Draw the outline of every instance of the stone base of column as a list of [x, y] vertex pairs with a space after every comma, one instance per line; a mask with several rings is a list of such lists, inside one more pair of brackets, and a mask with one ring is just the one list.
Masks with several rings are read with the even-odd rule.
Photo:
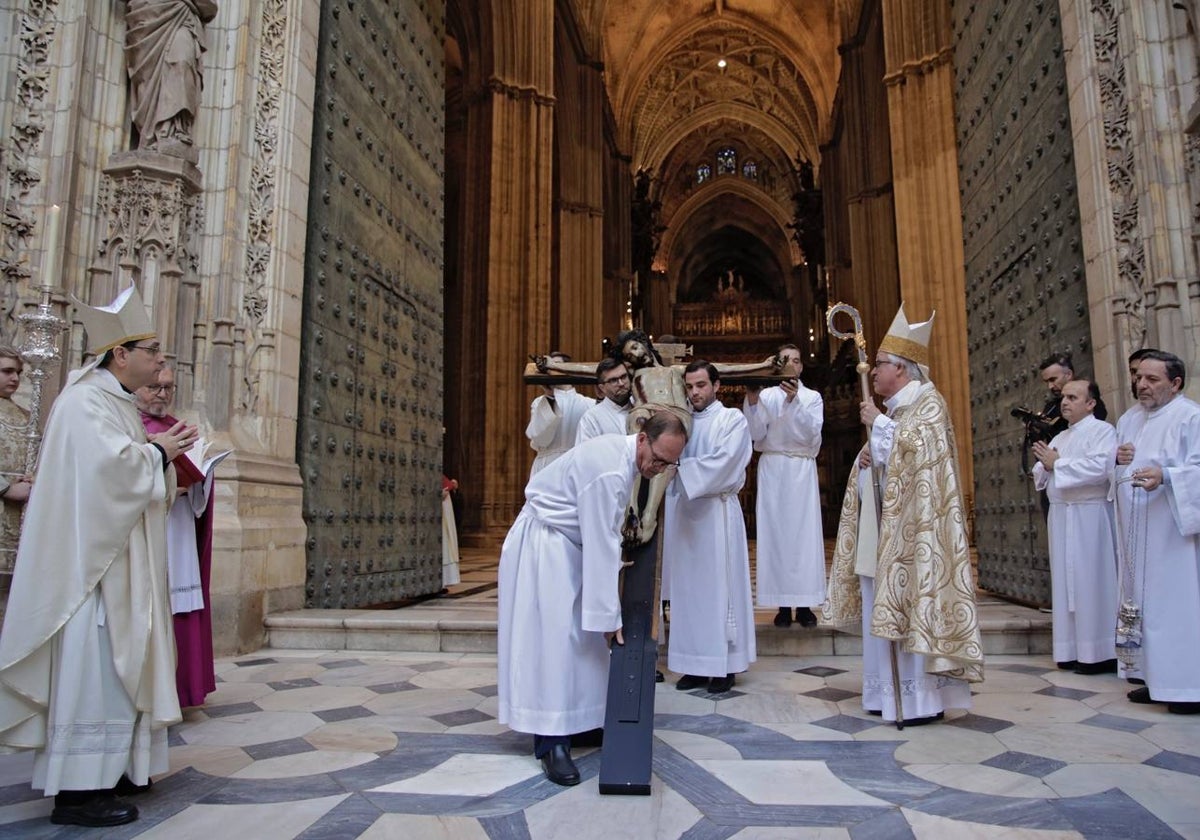
[[303, 608], [305, 600], [306, 567], [305, 556], [306, 527], [302, 517], [303, 493], [299, 469], [293, 461], [251, 453], [235, 452], [222, 463], [216, 483], [212, 575], [210, 593], [215, 654], [219, 656], [252, 651], [265, 645], [264, 617], [269, 613]]

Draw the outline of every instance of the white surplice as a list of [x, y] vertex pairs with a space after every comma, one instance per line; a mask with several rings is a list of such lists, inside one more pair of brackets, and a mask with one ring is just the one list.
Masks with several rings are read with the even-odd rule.
[[670, 570], [671, 621], [668, 648], [668, 668], [678, 673], [711, 677], [743, 672], [756, 658], [754, 618], [751, 598], [747, 538], [738, 492], [743, 486], [752, 448], [746, 420], [742, 413], [714, 401], [705, 411], [693, 414], [693, 432], [682, 455], [676, 479], [668, 486], [663, 541], [663, 565]]
[[[969, 684], [965, 681], [927, 673], [924, 656], [897, 650], [897, 670], [902, 698], [902, 710], [906, 719], [936, 715], [948, 708], [971, 708]], [[891, 642], [872, 635], [870, 630], [875, 591], [875, 580], [872, 576], [860, 575], [862, 599], [862, 643], [863, 685], [862, 702], [864, 710], [881, 712], [883, 721], [896, 721], [895, 691], [891, 661]], [[893, 446], [897, 424], [891, 417], [897, 410], [916, 401], [924, 388], [933, 388], [931, 383], [911, 382], [884, 402], [888, 413], [879, 416], [872, 426], [868, 445], [873, 463], [881, 465], [881, 487], [886, 485], [886, 468]], [[859, 498], [870, 498], [871, 469], [859, 470]], [[860, 517], [874, 516], [874, 501], [869, 505], [862, 505]]]
[[1049, 500], [1048, 531], [1051, 572], [1053, 618], [1052, 643], [1054, 659], [1058, 662], [1098, 663], [1115, 658], [1115, 632], [1118, 601], [1114, 510], [1107, 498], [1116, 448], [1116, 432], [1112, 425], [1088, 415], [1054, 437], [1049, 446], [1059, 453], [1051, 471], [1038, 460], [1033, 469], [1035, 488], [1046, 491]]
[[575, 441], [577, 445], [582, 442], [606, 434], [614, 434], [623, 435], [629, 432], [627, 424], [632, 406], [631, 402], [621, 407], [607, 397], [586, 410], [579, 423]]
[[1119, 418], [1116, 442], [1135, 444], [1133, 464], [1115, 469], [1118, 480], [1143, 466], [1161, 466], [1165, 483], [1149, 492], [1128, 482], [1117, 483], [1117, 501], [1120, 506], [1118, 542], [1134, 561], [1134, 596], [1141, 595], [1143, 640], [1140, 672], [1154, 700], [1166, 702], [1200, 702], [1200, 562], [1200, 406], [1186, 397], [1176, 396], [1170, 403], [1152, 412], [1136, 405]]
[[537, 475], [526, 487], [526, 502], [504, 541], [499, 567], [498, 654], [498, 720], [517, 731], [546, 735], [565, 735], [602, 727], [606, 703], [609, 654], [603, 634], [622, 626], [618, 582], [622, 554], [620, 530], [636, 473], [636, 436], [604, 436], [577, 446]]
[[167, 505], [176, 492], [174, 467], [163, 468], [161, 452], [149, 443], [131, 394], [106, 370], [90, 369], [74, 377], [55, 402], [46, 426], [36, 483], [28, 507], [0, 647], [0, 745], [36, 749], [32, 784], [49, 795], [61, 790], [110, 789], [124, 772], [138, 785], [167, 770], [166, 727], [181, 720], [175, 677], [175, 654], [168, 587], [165, 528]]
[[754, 448], [761, 452], [757, 475], [756, 604], [765, 607], [817, 606], [825, 599], [825, 555], [816, 459], [820, 449], [823, 420], [823, 398], [816, 392], [801, 385], [791, 403], [780, 386], [763, 389], [755, 406], [746, 401], [743, 406]]
[[576, 392], [574, 388], [564, 387], [554, 389], [555, 400], [552, 404], [545, 395], [535, 398], [531, 405], [529, 422], [525, 434], [536, 454], [530, 473], [531, 478], [575, 445], [578, 424], [585, 412], [594, 405], [594, 401]]
[[179, 614], [204, 609], [204, 600], [200, 572], [200, 562], [197, 539], [196, 520], [204, 514], [207, 506], [213, 479], [210, 472], [205, 481], [192, 484], [184, 494], [177, 497], [168, 514], [166, 530], [168, 565], [168, 575], [172, 613]]

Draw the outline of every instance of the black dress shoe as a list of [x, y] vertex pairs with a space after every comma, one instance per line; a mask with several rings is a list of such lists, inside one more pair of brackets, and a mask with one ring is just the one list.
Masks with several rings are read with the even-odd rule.
[[715, 677], [710, 680], [707, 690], [710, 694], [719, 694], [727, 692], [731, 690], [735, 683], [735, 674], [728, 674], [724, 677]]
[[1117, 671], [1117, 661], [1115, 658], [1099, 662], [1089, 663], [1079, 662], [1073, 671], [1077, 674], [1086, 675], [1115, 674]]
[[818, 626], [818, 619], [809, 607], [797, 607], [795, 611], [796, 615], [796, 620], [800, 623], [802, 627], [809, 628]]
[[1140, 678], [1134, 677], [1126, 677], [1126, 682], [1133, 685], [1144, 686], [1145, 684], [1145, 680]]
[[1167, 704], [1167, 711], [1172, 714], [1187, 715], [1200, 714], [1200, 702], [1173, 702]]
[[1056, 662], [1057, 668], [1063, 670], [1073, 670], [1077, 668], [1079, 664], [1077, 660], [1068, 660], [1070, 661]]
[[135, 806], [115, 797], [111, 791], [67, 791], [65, 796], [61, 793], [55, 796], [55, 804], [49, 820], [55, 824], [84, 826], [89, 827], [108, 827], [122, 825], [135, 821], [138, 817], [138, 810]]
[[656, 669], [655, 674], [655, 683], [661, 683], [665, 681], [665, 676], [661, 670]]
[[545, 774], [550, 781], [563, 786], [574, 786], [580, 782], [580, 774], [570, 755], [568, 747], [562, 744], [558, 744], [542, 757], [541, 761]]
[[872, 709], [868, 709], [870, 710], [866, 710], [867, 714], [874, 716], [882, 716], [882, 710]]
[[149, 792], [152, 786], [152, 781], [148, 780], [146, 784], [142, 785], [135, 784], [127, 775], [123, 774], [112, 790], [115, 795], [119, 797], [125, 797], [143, 794]]
[[688, 691], [706, 685], [709, 681], [708, 677], [693, 675], [684, 675], [675, 684], [676, 689], [682, 691]]
[[790, 608], [786, 607], [780, 607], [773, 621], [774, 626], [782, 628], [790, 627], [792, 623], [792, 613]]
[[1132, 690], [1127, 693], [1127, 698], [1132, 702], [1138, 704], [1151, 704], [1156, 702], [1151, 697], [1150, 692], [1148, 687], [1143, 686], [1139, 688]]

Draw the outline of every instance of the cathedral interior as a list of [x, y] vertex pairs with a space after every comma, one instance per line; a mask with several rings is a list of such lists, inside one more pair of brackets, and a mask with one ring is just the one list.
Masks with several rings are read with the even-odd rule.
[[[861, 311], [868, 349], [876, 347], [901, 302], [914, 322], [935, 315], [931, 375], [951, 406], [981, 588], [1024, 604], [1050, 600], [1043, 514], [1020, 464], [1021, 426], [1008, 412], [1044, 401], [1037, 363], [1051, 352], [1069, 352], [1115, 413], [1131, 405], [1125, 357], [1143, 346], [1167, 348], [1194, 366], [1200, 317], [1200, 144], [1197, 140], [1197, 37], [1193, 4], [940, 0], [222, 0], [213, 18], [197, 28], [203, 87], [189, 142], [149, 147], [133, 125], [123, 4], [0, 0], [3, 341], [28, 341], [21, 316], [44, 309], [65, 321], [44, 395], [47, 406], [83, 353], [71, 299], [103, 304], [131, 282], [140, 286], [178, 376], [177, 410], [235, 451], [219, 471], [212, 600], [219, 652], [255, 650], [268, 613], [305, 607], [360, 608], [404, 604], [440, 591], [440, 474], [459, 480], [464, 544], [495, 547], [520, 508], [532, 453], [522, 433], [535, 390], [521, 380], [528, 355], [559, 349], [579, 360], [599, 360], [606, 339], [633, 325], [719, 361], [759, 360], [787, 341], [801, 347], [806, 384], [823, 392], [827, 412], [820, 470], [827, 533], [834, 529], [846, 474], [861, 443], [854, 344], [830, 337], [824, 313], [839, 300]], [[63, 207], [62, 235], [52, 238], [44, 221], [50, 204]]]

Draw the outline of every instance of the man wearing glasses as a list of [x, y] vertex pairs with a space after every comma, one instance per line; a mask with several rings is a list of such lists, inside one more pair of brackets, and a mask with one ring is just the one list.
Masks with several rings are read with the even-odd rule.
[[684, 369], [684, 384], [692, 412], [693, 431], [680, 463], [676, 478], [667, 489], [663, 553], [664, 579], [670, 574], [671, 624], [668, 647], [668, 668], [683, 675], [675, 685], [680, 691], [705, 687], [710, 694], [726, 693], [733, 687], [736, 673], [745, 671], [757, 657], [751, 596], [747, 537], [738, 495], [753, 449], [745, 415], [718, 402], [719, 374], [714, 364], [696, 359]]
[[604, 723], [608, 686], [609, 640], [623, 643], [618, 577], [622, 564], [621, 527], [637, 475], [649, 479], [665, 471], [678, 460], [688, 437], [680, 419], [662, 410], [651, 416], [637, 435], [604, 435], [573, 448], [527, 483], [526, 502], [505, 539], [500, 559], [498, 586], [498, 720], [516, 731], [534, 734], [534, 752], [550, 781], [565, 786], [578, 784], [581, 776], [570, 755], [571, 736], [596, 730]]
[[632, 392], [631, 377], [625, 365], [617, 358], [607, 357], [597, 365], [596, 376], [599, 390], [604, 398], [587, 410], [579, 424], [576, 439], [576, 444], [604, 434], [626, 434], [628, 430], [627, 423], [632, 406], [631, 397]]
[[[168, 569], [177, 657], [176, 682], [181, 708], [203, 705], [206, 694], [216, 691], [209, 594], [212, 526], [211, 507], [213, 483], [211, 474], [203, 476], [184, 453], [175, 460], [179, 493], [169, 510], [166, 529]], [[147, 434], [153, 436], [167, 431], [179, 421], [168, 413], [176, 392], [175, 372], [169, 364], [164, 364], [154, 383], [136, 391], [136, 402]]]
[[42, 445], [37, 480], [28, 504], [4, 629], [0, 634], [0, 745], [35, 750], [32, 785], [56, 797], [51, 822], [89, 826], [115, 826], [136, 820], [138, 808], [115, 796], [121, 785], [146, 785], [150, 775], [168, 770], [167, 727], [181, 719], [174, 678], [174, 657], [166, 567], [165, 520], [177, 486], [171, 460], [194, 444], [195, 429], [180, 423], [148, 440], [134, 402], [134, 392], [155, 382], [164, 360], [141, 298], [131, 286], [108, 307], [96, 308], [77, 303], [75, 313], [86, 329], [87, 348], [99, 359], [74, 372], [51, 409]]

